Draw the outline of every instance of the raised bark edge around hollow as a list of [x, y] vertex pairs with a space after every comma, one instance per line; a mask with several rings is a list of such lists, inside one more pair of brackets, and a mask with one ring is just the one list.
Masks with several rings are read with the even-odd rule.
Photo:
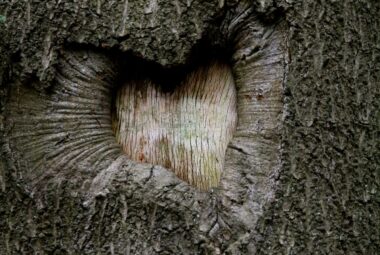
[[[228, 35], [243, 35], [232, 43], [235, 48], [234, 61], [240, 99], [258, 103], [248, 107], [241, 107], [239, 111], [240, 116], [248, 116], [255, 107], [264, 106], [272, 99], [276, 99], [275, 107], [266, 112], [252, 111], [259, 121], [255, 123], [245, 121], [250, 118], [243, 117], [234, 140], [227, 152], [229, 156], [228, 170], [220, 189], [207, 194], [202, 194], [180, 181], [165, 169], [146, 165], [137, 165], [123, 157], [118, 157], [118, 152], [109, 160], [115, 162], [99, 168], [105, 170], [95, 173], [85, 173], [77, 180], [67, 184], [67, 176], [58, 174], [53, 178], [54, 182], [41, 183], [46, 186], [34, 192], [32, 188], [29, 193], [36, 198], [38, 205], [44, 208], [45, 201], [54, 187], [60, 187], [62, 182], [69, 186], [80, 185], [72, 190], [83, 187], [89, 190], [82, 205], [90, 210], [85, 215], [97, 214], [95, 207], [99, 204], [97, 200], [124, 194], [130, 202], [134, 200], [157, 205], [164, 211], [158, 215], [162, 216], [171, 211], [191, 221], [186, 232], [191, 233], [193, 243], [205, 242], [208, 250], [233, 252], [245, 247], [252, 252], [255, 248], [250, 243], [254, 238], [254, 229], [257, 219], [262, 212], [262, 204], [273, 199], [274, 180], [279, 166], [279, 133], [281, 118], [281, 89], [284, 73], [285, 62], [283, 28], [273, 25], [268, 27], [256, 19], [249, 5], [242, 5], [230, 14], [229, 18], [241, 11], [248, 15], [232, 20], [235, 22], [229, 26], [227, 21], [224, 25]], [[6, 141], [4, 149], [9, 161], [18, 162], [16, 150]], [[137, 203], [129, 207], [130, 212], [142, 210]], [[276, 67], [272, 69], [262, 69], [269, 62]], [[67, 141], [63, 140], [55, 141], [64, 146]], [[254, 158], [256, 155], [264, 155], [269, 152], [268, 156]], [[262, 82], [261, 86], [255, 87], [255, 82]], [[92, 241], [92, 233], [85, 237]], [[14, 169], [16, 174], [18, 166], [14, 165]], [[256, 151], [256, 146], [264, 149]], [[45, 38], [48, 43], [52, 38]], [[35, 82], [36, 88], [40, 82]], [[62, 52], [62, 57], [67, 53]], [[19, 176], [13, 176], [17, 180]]]

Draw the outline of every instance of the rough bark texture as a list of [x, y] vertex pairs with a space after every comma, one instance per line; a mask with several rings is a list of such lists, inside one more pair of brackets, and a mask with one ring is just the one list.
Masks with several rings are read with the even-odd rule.
[[[201, 1], [98, 1], [20, 1], [0, 3], [1, 50], [0, 61], [0, 124], [2, 152], [0, 164], [0, 250], [2, 254], [38, 253], [46, 254], [265, 254], [376, 254], [380, 248], [379, 118], [379, 99], [380, 26], [378, 16], [380, 5], [377, 1], [296, 1], [291, 5], [281, 1], [257, 1], [247, 2]], [[106, 55], [128, 51], [145, 59], [170, 67], [188, 62], [192, 52], [204, 41], [230, 49], [232, 53], [231, 63], [237, 89], [238, 122], [237, 129], [226, 153], [225, 171], [219, 188], [206, 193], [193, 188], [162, 167], [135, 163], [123, 155], [112, 132], [109, 94], [112, 89], [107, 87], [114, 76], [113, 62]], [[72, 106], [82, 118], [72, 117]], [[97, 48], [112, 48], [112, 51], [101, 51]], [[99, 94], [93, 87], [102, 87]]]
[[290, 62], [285, 85], [285, 93], [286, 113], [283, 134], [283, 166], [276, 201], [263, 217], [259, 227], [264, 233], [260, 246], [260, 254], [377, 254], [380, 249], [380, 212], [379, 129], [380, 47], [379, 24], [380, 1], [353, 1], [294, 1], [294, 7], [286, 14], [290, 27], [288, 35], [288, 45]]

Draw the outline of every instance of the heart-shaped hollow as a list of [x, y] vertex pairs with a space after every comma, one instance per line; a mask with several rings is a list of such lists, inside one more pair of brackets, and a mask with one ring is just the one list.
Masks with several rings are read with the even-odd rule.
[[[143, 78], [128, 80], [118, 91], [114, 102], [113, 127], [117, 140], [122, 146], [125, 153], [133, 160], [163, 166], [173, 171], [181, 179], [202, 190], [207, 190], [212, 187], [218, 186], [221, 174], [223, 170], [225, 153], [229, 142], [233, 135], [237, 123], [236, 92], [234, 81], [230, 67], [222, 61], [212, 61], [195, 68], [185, 74], [182, 80], [173, 85], [160, 84], [149, 78]], [[170, 81], [170, 76], [164, 79]], [[170, 91], [164, 89], [171, 87]]]

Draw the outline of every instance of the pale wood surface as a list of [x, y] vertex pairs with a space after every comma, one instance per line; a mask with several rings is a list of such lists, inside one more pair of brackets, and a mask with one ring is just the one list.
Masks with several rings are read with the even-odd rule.
[[236, 93], [235, 86], [230, 68], [225, 64], [218, 62], [213, 62], [196, 68], [191, 72], [171, 91], [164, 91], [150, 79], [131, 81], [120, 89], [116, 99], [116, 109], [113, 124], [117, 140], [122, 145], [125, 152], [130, 158], [138, 162], [145, 162], [163, 166], [174, 171], [177, 176], [200, 189], [205, 190], [218, 185], [223, 168], [225, 151], [235, 129], [237, 120], [236, 103]]

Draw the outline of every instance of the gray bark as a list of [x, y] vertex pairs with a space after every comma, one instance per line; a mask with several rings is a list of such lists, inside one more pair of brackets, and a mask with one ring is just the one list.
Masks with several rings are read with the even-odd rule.
[[[379, 98], [380, 25], [377, 16], [380, 11], [380, 4], [375, 1], [298, 1], [292, 4], [288, 1], [176, 1], [168, 3], [159, 1], [19, 1], [0, 3], [0, 94], [0, 121], [1, 143], [0, 178], [0, 254], [309, 254], [375, 254], [380, 250], [379, 123]], [[204, 43], [231, 51], [231, 63], [237, 90], [238, 122], [236, 132], [227, 149], [224, 170], [219, 187], [206, 192], [200, 191], [178, 178], [167, 168], [129, 161], [118, 145], [111, 128], [110, 97], [115, 89], [112, 85], [119, 72], [116, 61], [125, 52], [168, 68], [185, 65]]]

